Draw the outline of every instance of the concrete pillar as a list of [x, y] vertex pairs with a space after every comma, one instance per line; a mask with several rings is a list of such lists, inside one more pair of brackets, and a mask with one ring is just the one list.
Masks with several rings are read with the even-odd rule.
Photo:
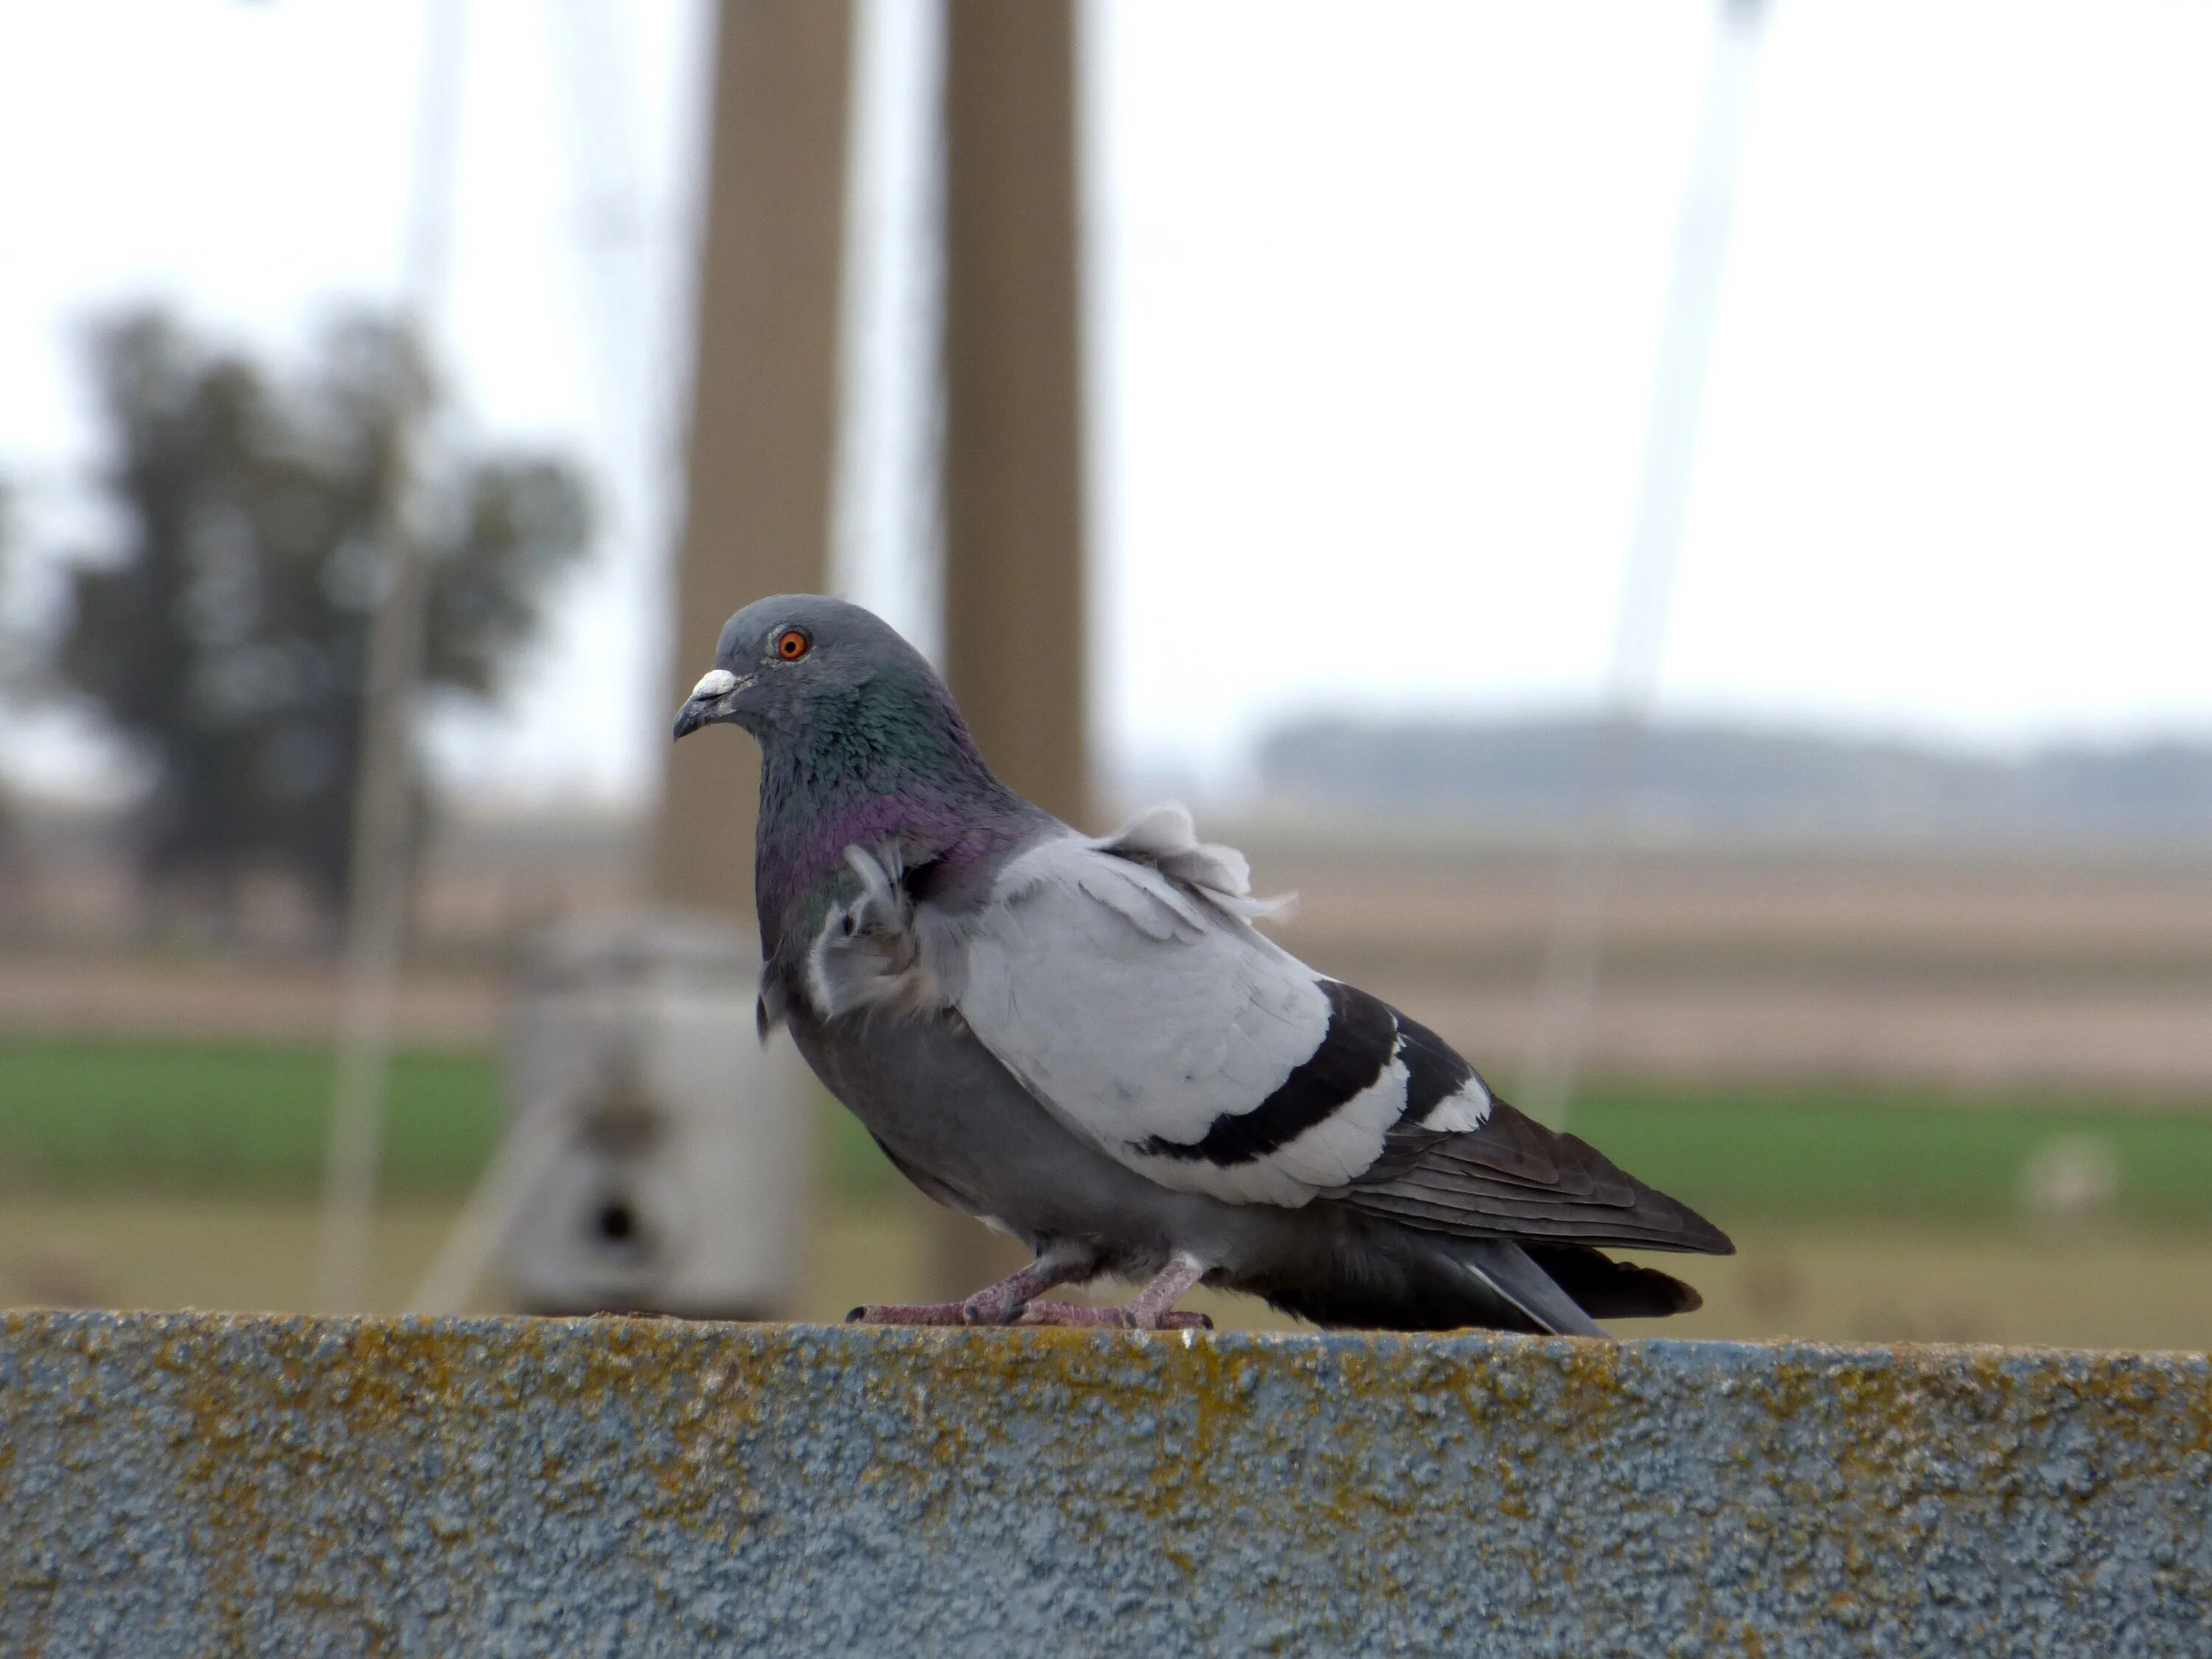
[[1084, 534], [1073, 7], [1069, 0], [951, 0], [946, 12], [945, 381], [945, 653], [948, 676], [988, 758], [1007, 781], [1061, 817], [1080, 821], [1089, 811], [1085, 723]]
[[[1081, 824], [1089, 816], [1084, 609], [1084, 503], [1073, 3], [1071, 0], [948, 0], [944, 98], [945, 155], [944, 452], [945, 657], [949, 680], [989, 763], [1009, 783], [1060, 817]], [[1021, 1250], [965, 1218], [947, 1213], [939, 1223], [935, 1270], [942, 1294], [962, 1295], [1019, 1263]]]
[[[836, 341], [853, 22], [848, 0], [724, 0], [718, 18], [712, 136], [689, 446], [687, 512], [679, 561], [667, 707], [672, 710], [708, 665], [723, 622], [746, 601], [775, 592], [822, 591], [827, 585], [837, 388]], [[726, 727], [671, 750], [653, 847], [654, 890], [665, 902], [724, 911], [749, 908], [758, 758], [750, 740]]]

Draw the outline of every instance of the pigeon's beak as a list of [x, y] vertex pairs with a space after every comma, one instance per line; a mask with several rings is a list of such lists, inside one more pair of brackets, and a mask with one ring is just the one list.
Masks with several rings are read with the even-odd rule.
[[702, 726], [733, 718], [733, 702], [736, 696], [752, 683], [752, 676], [740, 678], [725, 669], [716, 668], [704, 675], [679, 710], [673, 726], [673, 739], [678, 740]]

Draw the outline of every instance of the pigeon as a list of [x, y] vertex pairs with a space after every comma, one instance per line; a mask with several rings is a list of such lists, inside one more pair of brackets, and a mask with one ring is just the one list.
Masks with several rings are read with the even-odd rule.
[[[754, 883], [764, 964], [757, 1012], [763, 1041], [783, 1027], [820, 1079], [925, 1194], [1016, 1237], [1033, 1254], [1029, 1266], [957, 1303], [869, 1304], [851, 1316], [869, 1324], [1062, 1324], [1185, 1330], [1206, 1322], [1174, 1304], [1196, 1285], [1236, 1291], [1321, 1326], [1426, 1330], [1475, 1328], [1602, 1338], [1601, 1318], [1667, 1316], [1700, 1305], [1690, 1285], [1606, 1249], [1731, 1254], [1725, 1234], [1571, 1135], [1552, 1131], [1510, 1106], [1437, 1034], [1379, 999], [1309, 967], [1254, 925], [1268, 915], [1238, 852], [1199, 841], [1188, 811], [1164, 805], [1103, 838], [1083, 834], [1009, 789], [987, 766], [947, 688], [921, 653], [865, 608], [825, 596], [786, 594], [738, 611], [673, 726], [676, 739], [717, 722], [740, 726], [763, 751]], [[1048, 1291], [1103, 1278], [1141, 1283], [1130, 1301], [1106, 1307], [1048, 1299]]]

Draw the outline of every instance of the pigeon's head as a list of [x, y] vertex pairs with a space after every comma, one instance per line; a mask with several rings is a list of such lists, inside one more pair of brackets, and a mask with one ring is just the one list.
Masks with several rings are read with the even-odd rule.
[[678, 740], [707, 724], [735, 723], [763, 740], [778, 732], [801, 732], [817, 725], [819, 711], [850, 704], [862, 688], [890, 679], [912, 684], [917, 690], [936, 684], [928, 663], [890, 627], [861, 606], [821, 595], [781, 595], [757, 600], [732, 616], [722, 632], [712, 668], [702, 678], [678, 712], [673, 728]]

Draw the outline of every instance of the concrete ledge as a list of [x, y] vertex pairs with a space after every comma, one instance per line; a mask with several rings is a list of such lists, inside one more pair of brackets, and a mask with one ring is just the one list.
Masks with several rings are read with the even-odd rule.
[[12, 1314], [0, 1320], [0, 1652], [7, 1655], [878, 1653], [2025, 1654], [2203, 1655], [2212, 1651], [2212, 1370], [2204, 1356], [1456, 1339], [894, 1332], [620, 1321], [333, 1321], [173, 1315]]

